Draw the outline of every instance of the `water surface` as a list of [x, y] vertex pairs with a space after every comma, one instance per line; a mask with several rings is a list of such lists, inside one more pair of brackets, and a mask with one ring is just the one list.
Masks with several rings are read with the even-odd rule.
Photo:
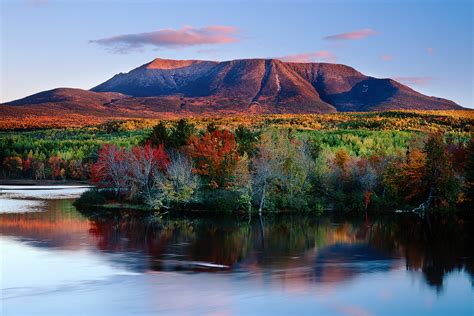
[[311, 216], [266, 216], [263, 220], [242, 218], [165, 218], [159, 222], [150, 222], [133, 215], [101, 218], [82, 215], [72, 206], [73, 196], [52, 191], [40, 197], [29, 190], [16, 189], [15, 195], [4, 191], [0, 192], [1, 310], [3, 315], [153, 315], [157, 314], [248, 315], [473, 315], [473, 278], [472, 237], [466, 228], [458, 223], [444, 225], [443, 231], [437, 230], [435, 236], [429, 237], [423, 224], [412, 218], [407, 217], [348, 220], [318, 219]]

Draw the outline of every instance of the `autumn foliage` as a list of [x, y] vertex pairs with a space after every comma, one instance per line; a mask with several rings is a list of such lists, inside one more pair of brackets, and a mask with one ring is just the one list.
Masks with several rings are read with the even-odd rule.
[[237, 150], [237, 145], [234, 134], [226, 130], [216, 130], [212, 132], [207, 132], [201, 137], [195, 137], [191, 139], [188, 148], [189, 155], [195, 160], [195, 172], [200, 175], [207, 177], [211, 187], [228, 187], [232, 182], [235, 169], [239, 160], [239, 156]]
[[461, 207], [469, 209], [474, 198], [473, 153], [474, 145], [469, 131], [473, 122], [472, 115], [447, 115], [440, 113], [385, 112], [359, 115], [354, 114], [277, 116], [162, 121], [152, 129], [152, 123], [130, 122], [118, 122], [82, 129], [30, 131], [0, 135], [0, 149], [1, 173], [3, 177], [33, 179], [91, 179], [98, 187], [111, 189], [120, 197], [158, 209], [192, 204], [223, 209], [222, 204], [227, 203], [228, 208], [253, 207], [267, 211], [279, 210], [316, 211], [327, 209], [355, 213], [366, 213], [374, 211], [413, 208], [430, 199], [433, 209], [451, 210]]

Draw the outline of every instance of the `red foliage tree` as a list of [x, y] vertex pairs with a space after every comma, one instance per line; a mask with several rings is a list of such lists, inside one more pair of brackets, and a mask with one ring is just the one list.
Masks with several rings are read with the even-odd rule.
[[133, 147], [128, 157], [130, 163], [133, 161], [137, 162], [137, 167], [139, 167], [141, 173], [145, 173], [150, 175], [154, 170], [165, 171], [170, 162], [169, 157], [165, 150], [163, 145], [159, 145], [157, 148], [153, 147], [148, 143], [144, 146], [139, 146]]
[[169, 156], [164, 149], [163, 145], [159, 145], [158, 148], [153, 148], [149, 142], [144, 146], [139, 146], [135, 147], [127, 154], [128, 172], [128, 178], [132, 185], [134, 190], [138, 190], [139, 195], [144, 195], [147, 199], [151, 199], [152, 195], [153, 182], [159, 172], [165, 171], [170, 162]]
[[58, 156], [51, 156], [48, 161], [48, 164], [51, 169], [51, 175], [52, 179], [58, 179], [63, 178], [65, 177], [64, 160], [62, 159]]
[[24, 177], [28, 177], [31, 173], [31, 169], [32, 163], [31, 159], [27, 158], [23, 160], [22, 165], [22, 169], [23, 175]]
[[91, 180], [94, 182], [106, 187], [111, 187], [115, 190], [116, 194], [120, 193], [121, 189], [125, 186], [127, 169], [125, 157], [125, 152], [124, 148], [118, 148], [111, 144], [105, 144], [98, 150], [98, 158], [91, 168]]
[[234, 135], [230, 132], [226, 130], [216, 130], [211, 132], [207, 132], [200, 138], [195, 137], [191, 139], [188, 147], [190, 156], [194, 159], [196, 167], [194, 171], [198, 174], [209, 177], [211, 187], [226, 187], [231, 185], [234, 173], [239, 157], [237, 150], [237, 144]]

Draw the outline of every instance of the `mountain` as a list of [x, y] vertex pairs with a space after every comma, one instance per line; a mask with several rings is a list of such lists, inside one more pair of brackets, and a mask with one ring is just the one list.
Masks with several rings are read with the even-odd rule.
[[141, 66], [125, 74], [121, 73], [90, 90], [97, 92], [118, 92], [136, 97], [167, 96], [177, 96], [194, 99], [214, 106], [216, 110], [230, 103], [242, 110], [255, 108], [257, 111], [275, 113], [289, 112], [291, 113], [312, 112], [359, 111], [373, 111], [397, 109], [421, 109], [425, 110], [440, 109], [460, 109], [457, 104], [449, 100], [423, 95], [402, 84], [390, 79], [379, 79], [366, 76], [352, 68], [341, 64], [317, 63], [297, 63], [285, 62], [275, 59], [246, 59], [221, 62], [189, 60], [180, 61], [174, 60], [156, 59], [151, 62]]
[[120, 73], [89, 91], [80, 89], [60, 88], [42, 92], [17, 100], [0, 105], [0, 118], [14, 122], [24, 117], [49, 120], [53, 122], [67, 119], [71, 121], [78, 119], [94, 122], [111, 119], [134, 118], [154, 118], [199, 115], [213, 116], [218, 115], [305, 113], [328, 113], [342, 111], [373, 111], [409, 109], [414, 110], [439, 110], [462, 109], [459, 105], [449, 100], [424, 95], [392, 79], [379, 79], [364, 75], [351, 67], [339, 64], [321, 63], [301, 63], [283, 62], [277, 59], [245, 59], [220, 62], [196, 60], [167, 60], [158, 58], [127, 73]]

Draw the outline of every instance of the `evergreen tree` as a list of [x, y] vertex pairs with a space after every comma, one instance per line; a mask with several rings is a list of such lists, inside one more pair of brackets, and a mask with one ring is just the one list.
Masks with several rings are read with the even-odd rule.
[[154, 126], [151, 134], [147, 141], [149, 141], [153, 146], [157, 147], [161, 145], [165, 147], [165, 148], [169, 146], [170, 144], [170, 137], [168, 133], [168, 131], [164, 123], [161, 121], [160, 123]]
[[256, 154], [257, 150], [257, 143], [260, 136], [260, 132], [251, 130], [240, 124], [235, 131], [235, 138], [238, 145], [238, 151], [241, 156], [245, 153], [250, 157], [252, 157]]
[[186, 119], [180, 119], [177, 123], [175, 127], [173, 129], [170, 136], [170, 143], [172, 147], [177, 147], [175, 148], [181, 147], [187, 145], [192, 135], [193, 136], [195, 132], [195, 127], [194, 125], [189, 123]]

